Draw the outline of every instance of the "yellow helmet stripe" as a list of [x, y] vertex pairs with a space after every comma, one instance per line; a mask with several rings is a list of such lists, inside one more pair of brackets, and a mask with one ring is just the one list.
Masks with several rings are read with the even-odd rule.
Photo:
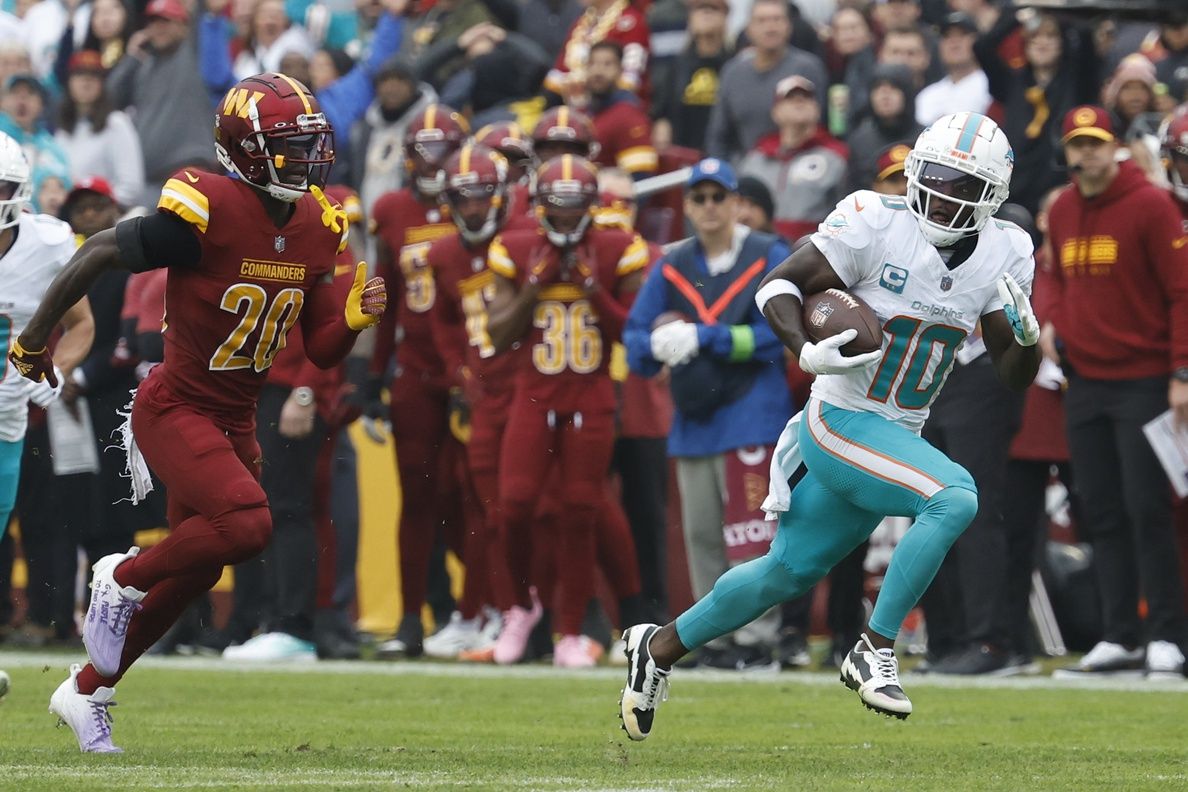
[[435, 104], [431, 104], [426, 108], [424, 126], [425, 129], [432, 129], [436, 128], [436, 117], [438, 106]]
[[562, 178], [566, 180], [571, 180], [573, 177], [573, 155], [569, 154], [565, 154], [562, 158]]
[[461, 149], [460, 156], [460, 173], [468, 173], [471, 169], [471, 158], [473, 150], [473, 145], [467, 144]]
[[305, 109], [305, 114], [312, 114], [313, 110], [308, 97], [304, 90], [295, 80], [284, 74], [276, 72], [276, 76], [288, 83], [299, 96]]

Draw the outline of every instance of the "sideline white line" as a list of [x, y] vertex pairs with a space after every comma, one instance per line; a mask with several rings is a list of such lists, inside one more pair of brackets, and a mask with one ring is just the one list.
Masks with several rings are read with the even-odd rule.
[[[261, 664], [195, 657], [144, 657], [135, 667], [174, 671], [203, 671], [233, 673], [271, 673], [441, 677], [446, 678], [535, 679], [569, 679], [620, 680], [625, 670], [607, 667], [581, 670], [559, 669], [544, 665], [501, 666], [422, 661], [341, 661]], [[1048, 676], [1020, 677], [966, 677], [908, 673], [904, 677], [905, 686], [921, 688], [1033, 690], [1067, 689], [1159, 693], [1188, 693], [1188, 680], [1148, 681], [1138, 676], [1120, 677], [1059, 679]], [[822, 672], [770, 672], [678, 671], [675, 675], [680, 681], [741, 684], [799, 684], [811, 686], [838, 685], [838, 674]], [[70, 663], [86, 661], [83, 655], [41, 652], [0, 652], [0, 669], [48, 667], [65, 673]]]

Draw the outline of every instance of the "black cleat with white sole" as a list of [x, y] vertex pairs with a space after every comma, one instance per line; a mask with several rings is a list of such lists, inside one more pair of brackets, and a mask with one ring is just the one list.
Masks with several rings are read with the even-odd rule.
[[866, 707], [876, 712], [905, 720], [912, 711], [912, 705], [902, 688], [899, 681], [897, 660], [892, 649], [875, 649], [864, 633], [857, 644], [846, 656], [840, 668], [840, 679], [849, 688], [857, 693]]
[[620, 717], [623, 729], [632, 741], [642, 741], [648, 737], [652, 729], [656, 708], [667, 699], [669, 670], [658, 668], [647, 647], [651, 638], [660, 626], [653, 624], [641, 624], [630, 628], [623, 634], [628, 670], [627, 681], [620, 698]]

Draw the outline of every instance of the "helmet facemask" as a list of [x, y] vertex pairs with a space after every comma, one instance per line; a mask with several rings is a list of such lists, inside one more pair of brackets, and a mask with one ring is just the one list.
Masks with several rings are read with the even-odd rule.
[[257, 131], [238, 144], [234, 142], [251, 164], [245, 171], [240, 169], [221, 144], [216, 147], [221, 164], [238, 174], [244, 181], [266, 192], [272, 197], [285, 202], [295, 202], [308, 192], [311, 186], [325, 187], [335, 157], [333, 132], [323, 113], [297, 115], [295, 126], [261, 131], [255, 104], [251, 103], [249, 111], [249, 120]]
[[583, 191], [576, 181], [574, 189], [568, 189], [563, 182], [553, 182], [553, 188], [537, 195], [536, 202], [541, 224], [550, 242], [558, 247], [570, 247], [580, 243], [591, 221], [591, 209], [595, 197]]
[[[445, 163], [457, 146], [446, 139], [440, 130], [428, 129], [420, 131], [409, 146], [407, 166], [414, 181], [418, 192], [425, 197], [435, 198], [441, 194], [446, 185]], [[435, 139], [435, 134], [441, 137]]]
[[444, 198], [450, 210], [450, 214], [462, 237], [469, 245], [479, 245], [491, 240], [502, 224], [502, 209], [504, 205], [505, 189], [498, 185], [476, 181], [470, 184], [458, 184], [457, 180], [464, 179], [465, 175], [454, 177], [453, 182], [445, 191]]
[[916, 219], [922, 232], [931, 244], [944, 248], [956, 243], [965, 237], [979, 232], [1006, 198], [1006, 185], [996, 185], [987, 176], [972, 173], [925, 159], [913, 151], [908, 157], [905, 166], [908, 184], [907, 193], [908, 209]]
[[21, 181], [10, 180], [0, 177], [0, 230], [10, 228], [18, 224], [21, 213], [31, 200], [32, 190], [32, 182], [27, 178]]

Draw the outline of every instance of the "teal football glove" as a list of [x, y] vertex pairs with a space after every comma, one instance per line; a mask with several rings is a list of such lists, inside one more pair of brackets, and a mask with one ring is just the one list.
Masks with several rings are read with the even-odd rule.
[[1000, 298], [1003, 302], [1003, 310], [1010, 324], [1016, 340], [1021, 346], [1033, 346], [1038, 342], [1040, 335], [1040, 326], [1027, 296], [1009, 273], [1004, 273], [996, 284]]

